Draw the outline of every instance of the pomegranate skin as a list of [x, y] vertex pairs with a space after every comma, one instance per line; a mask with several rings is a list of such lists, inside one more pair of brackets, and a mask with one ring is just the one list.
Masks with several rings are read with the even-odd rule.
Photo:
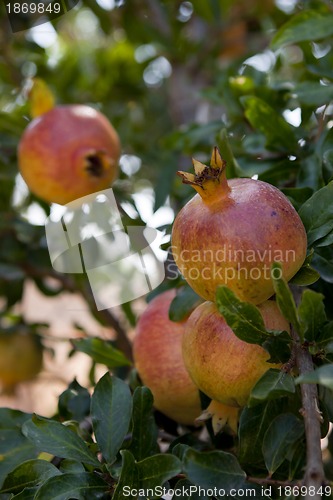
[[168, 313], [170, 304], [176, 294], [174, 290], [170, 290], [159, 295], [150, 302], [137, 323], [136, 332], [133, 343], [134, 364], [143, 383], [150, 388], [154, 397], [154, 407], [169, 417], [183, 425], [193, 425], [195, 420], [201, 413], [199, 391], [192, 381], [185, 367], [182, 355], [182, 339], [185, 328], [185, 322], [174, 322], [169, 319]]
[[[278, 368], [282, 365], [267, 363], [269, 355], [261, 346], [247, 343], [239, 339], [233, 332], [219, 312], [215, 304], [211, 302], [205, 302], [197, 307], [192, 313], [187, 321], [183, 342], [183, 356], [185, 365], [193, 381], [201, 391], [214, 400], [227, 406], [242, 407], [246, 405], [251, 390], [262, 375], [270, 368]], [[279, 311], [275, 301], [269, 300], [257, 307], [262, 315], [266, 328], [289, 331], [289, 324]]]
[[20, 171], [30, 190], [39, 197], [50, 203], [66, 204], [79, 198], [110, 187], [117, 174], [117, 165], [120, 154], [120, 143], [117, 133], [105, 116], [93, 108], [83, 105], [65, 105], [55, 107], [32, 120], [25, 130], [21, 138], [18, 149], [18, 158]]
[[[205, 180], [196, 181], [196, 175], [189, 178], [192, 174], [180, 173], [198, 192], [179, 212], [174, 222], [172, 234], [172, 251], [176, 264], [186, 280], [196, 293], [206, 300], [214, 301], [217, 285], [226, 285], [242, 300], [257, 304], [262, 303], [274, 294], [270, 271], [273, 262], [281, 262], [283, 278], [289, 281], [301, 267], [306, 257], [307, 241], [305, 229], [299, 215], [284, 194], [272, 185], [258, 180], [248, 179], [233, 179], [226, 181], [224, 167], [219, 170], [219, 178], [212, 182], [209, 176], [214, 167], [204, 167], [209, 170], [207, 184]], [[202, 179], [206, 174], [204, 169], [200, 174]]]

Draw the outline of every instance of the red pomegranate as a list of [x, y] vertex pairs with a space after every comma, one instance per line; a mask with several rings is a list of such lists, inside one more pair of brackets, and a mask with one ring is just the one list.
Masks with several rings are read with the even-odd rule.
[[184, 183], [191, 184], [197, 193], [179, 212], [174, 222], [172, 234], [172, 250], [175, 261], [182, 274], [194, 291], [207, 300], [214, 301], [217, 286], [224, 284], [235, 292], [240, 299], [257, 304], [266, 300], [274, 294], [270, 270], [273, 262], [280, 262], [282, 266], [282, 274], [287, 281], [291, 279], [302, 265], [306, 256], [307, 241], [305, 229], [297, 212], [283, 193], [275, 187], [262, 181], [246, 178], [226, 180], [225, 165], [216, 147], [212, 155], [210, 167], [193, 160], [195, 174], [180, 172]]
[[187, 425], [193, 425], [195, 420], [201, 414], [199, 391], [192, 381], [184, 365], [182, 354], [182, 341], [186, 322], [174, 322], [169, 319], [169, 307], [176, 294], [175, 290], [170, 290], [157, 296], [150, 302], [138, 321], [133, 346], [134, 364], [143, 383], [150, 388], [154, 397], [154, 407], [177, 422]]

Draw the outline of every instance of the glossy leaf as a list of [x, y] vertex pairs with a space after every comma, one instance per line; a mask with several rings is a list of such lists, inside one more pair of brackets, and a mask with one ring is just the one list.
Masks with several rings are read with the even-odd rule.
[[295, 382], [298, 384], [306, 383], [313, 384], [319, 384], [332, 390], [333, 390], [333, 364], [326, 364], [317, 368], [312, 372], [307, 373], [300, 376], [296, 378]]
[[155, 487], [163, 485], [168, 480], [180, 473], [182, 469], [181, 461], [174, 455], [168, 454], [158, 454], [147, 458], [137, 463], [137, 468], [139, 476], [140, 488], [146, 489], [150, 488], [154, 489]]
[[35, 496], [35, 500], [43, 500], [47, 498], [54, 500], [69, 500], [71, 499], [84, 500], [88, 498], [100, 499], [104, 498], [109, 487], [101, 477], [94, 473], [82, 472], [80, 473], [71, 473], [63, 474], [59, 476], [53, 477], [46, 481], [38, 490]]
[[301, 267], [301, 268], [293, 277], [289, 282], [289, 283], [300, 286], [306, 286], [310, 285], [314, 283], [320, 279], [320, 274], [314, 269], [309, 265], [305, 265]]
[[308, 243], [309, 247], [332, 231], [333, 227], [333, 181], [313, 194], [301, 207], [299, 211], [299, 214], [307, 231]]
[[194, 292], [190, 286], [186, 285], [178, 291], [176, 297], [172, 301], [170, 305], [169, 312], [169, 318], [173, 321], [178, 322], [183, 321], [189, 316], [196, 306], [200, 304], [201, 298]]
[[320, 106], [327, 103], [333, 99], [333, 85], [325, 85], [315, 82], [307, 81], [299, 84], [294, 87], [292, 91], [293, 94], [296, 94], [298, 101], [302, 104], [306, 106]]
[[134, 392], [133, 397], [132, 424], [132, 437], [130, 449], [137, 461], [142, 460], [153, 452], [157, 453], [157, 438], [158, 432], [152, 412], [153, 402], [153, 397], [150, 390], [146, 387], [137, 387]]
[[74, 378], [74, 381], [70, 383], [67, 389], [59, 396], [58, 403], [58, 407], [60, 415], [67, 420], [71, 419], [79, 421], [83, 420], [89, 414], [90, 410], [90, 395], [88, 390], [81, 386]]
[[247, 407], [243, 409], [240, 417], [239, 428], [239, 459], [241, 464], [251, 463], [254, 465], [260, 465], [264, 461], [262, 453], [262, 444], [265, 433], [272, 420], [284, 410], [284, 403], [281, 403], [281, 400], [272, 400], [255, 406], [250, 408]]
[[262, 376], [251, 391], [250, 398], [247, 406], [252, 407], [266, 400], [274, 399], [292, 394], [295, 392], [295, 384], [292, 376], [282, 371], [274, 369], [270, 369]]
[[314, 10], [305, 10], [296, 15], [286, 22], [275, 35], [271, 41], [271, 45], [274, 50], [283, 46], [309, 40], [319, 40], [325, 37], [333, 34], [333, 15], [329, 13], [318, 12]]
[[275, 151], [295, 151], [297, 144], [294, 131], [290, 125], [266, 102], [258, 97], [254, 96], [246, 96], [241, 99], [243, 105], [245, 109], [245, 115], [253, 127], [261, 132], [265, 136], [267, 147]]
[[25, 422], [31, 418], [31, 414], [8, 408], [0, 408], [0, 454], [1, 458], [0, 465], [0, 489], [8, 473], [21, 463], [27, 460], [36, 458], [38, 454], [38, 451], [32, 442], [24, 436], [21, 431], [21, 427]]
[[95, 337], [95, 338], [76, 339], [72, 339], [71, 341], [76, 351], [82, 352], [90, 356], [96, 363], [100, 363], [106, 365], [109, 369], [125, 366], [130, 366], [131, 363], [120, 350], [117, 349], [108, 341]]
[[281, 265], [278, 263], [274, 263], [272, 266], [272, 272], [273, 284], [276, 296], [276, 301], [280, 310], [284, 316], [294, 327], [299, 334], [303, 333], [298, 318], [296, 306], [291, 292], [286, 282], [281, 275]]
[[62, 458], [70, 458], [81, 462], [99, 467], [100, 463], [81, 438], [71, 430], [59, 422], [35, 415], [31, 419], [25, 422], [22, 428], [23, 434], [41, 451], [49, 453]]
[[277, 470], [287, 457], [290, 449], [297, 441], [301, 439], [304, 433], [304, 428], [301, 420], [294, 415], [286, 412], [285, 414], [277, 416], [271, 423], [265, 434], [263, 442], [263, 455], [267, 469], [271, 475]]
[[208, 500], [207, 494], [206, 496], [203, 491], [200, 491], [200, 487], [195, 485], [187, 479], [181, 479], [175, 484], [174, 489], [175, 493], [171, 500], [179, 499], [180, 500], [190, 499], [195, 500]]
[[22, 463], [11, 472], [6, 479], [1, 490], [1, 493], [18, 493], [25, 488], [32, 488], [38, 486], [51, 477], [60, 475], [61, 473], [54, 465], [44, 460], [37, 459], [33, 460], [29, 460]]
[[222, 451], [203, 452], [199, 452], [193, 449], [189, 449], [186, 454], [184, 460], [184, 471], [191, 482], [206, 489], [214, 488], [221, 489], [228, 493], [233, 489], [245, 489], [246, 474], [241, 468], [235, 456]]
[[246, 342], [260, 344], [267, 335], [263, 319], [258, 309], [252, 304], [239, 300], [233, 292], [227, 286], [219, 286], [216, 295], [216, 304], [220, 313], [223, 315], [226, 321], [237, 337]]
[[301, 303], [298, 308], [298, 315], [304, 331], [304, 336], [306, 340], [310, 342], [315, 340], [321, 333], [322, 327], [326, 321], [326, 316], [324, 302], [323, 304], [324, 297], [323, 295], [312, 290], [305, 290], [302, 295]]
[[108, 372], [98, 381], [91, 399], [91, 412], [93, 427], [97, 442], [103, 455], [104, 459], [111, 463], [114, 459], [129, 429], [132, 409], [132, 398], [128, 384], [116, 377], [111, 377]]
[[120, 478], [114, 492], [113, 499], [116, 500], [123, 500], [127, 498], [133, 498], [133, 496], [129, 496], [127, 491], [139, 489], [139, 474], [137, 468], [136, 462], [134, 456], [127, 450], [121, 450], [122, 462], [122, 466]]

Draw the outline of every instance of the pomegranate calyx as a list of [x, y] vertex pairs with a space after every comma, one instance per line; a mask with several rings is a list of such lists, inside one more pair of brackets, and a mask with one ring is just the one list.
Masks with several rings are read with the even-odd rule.
[[177, 174], [181, 177], [184, 184], [190, 184], [200, 195], [203, 199], [210, 198], [222, 188], [224, 192], [228, 192], [229, 188], [227, 182], [225, 168], [226, 170], [226, 161], [222, 157], [218, 148], [214, 147], [211, 157], [210, 166], [205, 165], [197, 160], [192, 159], [195, 174], [182, 171], [178, 171]]
[[233, 433], [237, 434], [238, 423], [240, 408], [238, 407], [233, 407], [225, 405], [215, 400], [212, 400], [209, 405], [207, 409], [203, 411], [199, 417], [195, 421], [196, 425], [200, 425], [207, 420], [212, 419], [212, 425], [213, 431], [215, 435], [219, 433], [226, 425]]
[[105, 171], [109, 170], [112, 164], [112, 160], [104, 150], [95, 150], [93, 149], [86, 152], [84, 158], [84, 168], [88, 175], [92, 177], [100, 178], [104, 176]]

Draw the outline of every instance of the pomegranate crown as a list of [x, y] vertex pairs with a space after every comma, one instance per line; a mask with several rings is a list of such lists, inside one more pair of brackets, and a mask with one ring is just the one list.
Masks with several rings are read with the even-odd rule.
[[216, 193], [218, 187], [223, 189], [225, 192], [229, 191], [226, 175], [226, 161], [222, 157], [218, 148], [219, 147], [214, 147], [211, 157], [210, 166], [205, 165], [197, 160], [192, 159], [195, 174], [182, 171], [178, 171], [177, 174], [181, 177], [184, 184], [190, 184], [199, 193], [202, 198], [209, 198], [214, 193]]

